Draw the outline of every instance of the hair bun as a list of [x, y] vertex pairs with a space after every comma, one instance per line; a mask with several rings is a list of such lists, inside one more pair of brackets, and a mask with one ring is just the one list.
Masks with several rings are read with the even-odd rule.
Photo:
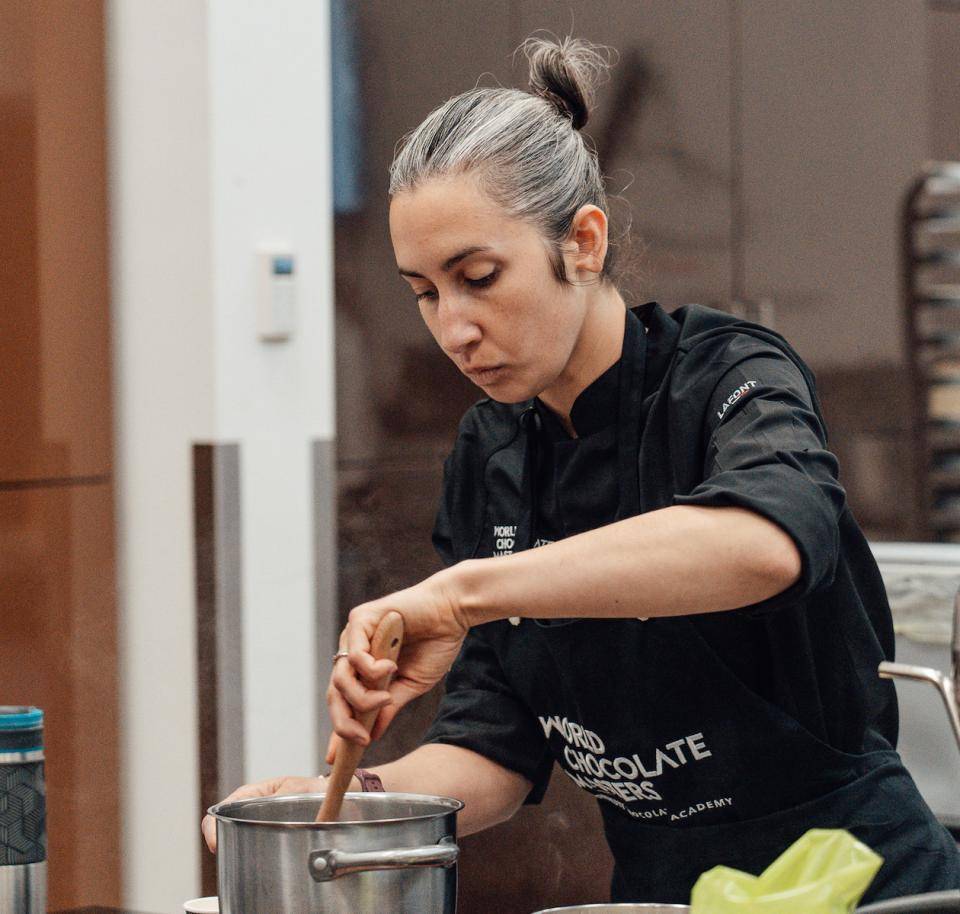
[[570, 118], [574, 129], [579, 130], [588, 122], [594, 99], [594, 90], [600, 76], [612, 65], [600, 51], [603, 47], [584, 40], [568, 36], [558, 41], [544, 38], [528, 37], [521, 46], [528, 59], [530, 68], [529, 84], [531, 92], [549, 100], [560, 113]]

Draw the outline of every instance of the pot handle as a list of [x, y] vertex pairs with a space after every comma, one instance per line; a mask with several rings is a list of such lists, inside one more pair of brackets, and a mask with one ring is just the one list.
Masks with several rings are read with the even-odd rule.
[[391, 870], [418, 867], [451, 867], [458, 861], [459, 849], [452, 836], [447, 836], [435, 845], [409, 848], [356, 852], [331, 849], [312, 851], [309, 856], [308, 869], [313, 879], [318, 882], [326, 882], [349, 874], [373, 870]]

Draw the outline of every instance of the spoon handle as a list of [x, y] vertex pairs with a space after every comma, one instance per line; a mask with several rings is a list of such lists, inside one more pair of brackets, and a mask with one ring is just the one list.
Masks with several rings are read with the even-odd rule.
[[[365, 746], [346, 740], [340, 740], [322, 804], [316, 818], [318, 822], [338, 820], [344, 795], [364, 752]], [[402, 647], [403, 635], [403, 619], [399, 612], [391, 611], [383, 617], [372, 639], [370, 652], [375, 659], [388, 659], [396, 661]], [[370, 733], [379, 713], [379, 709], [356, 713], [356, 720]], [[388, 688], [391, 677], [388, 673], [370, 686], [376, 691]]]

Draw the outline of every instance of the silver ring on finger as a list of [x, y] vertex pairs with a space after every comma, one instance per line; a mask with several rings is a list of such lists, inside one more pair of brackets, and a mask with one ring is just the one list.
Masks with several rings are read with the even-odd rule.
[[335, 665], [338, 659], [349, 656], [349, 651], [339, 651], [332, 655], [332, 661]]

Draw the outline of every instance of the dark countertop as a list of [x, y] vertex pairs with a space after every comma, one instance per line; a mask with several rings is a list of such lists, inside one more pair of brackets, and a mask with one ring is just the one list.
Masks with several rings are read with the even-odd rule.
[[127, 909], [110, 908], [94, 906], [90, 907], [78, 908], [53, 912], [49, 914], [145, 914], [145, 912], [138, 912]]

